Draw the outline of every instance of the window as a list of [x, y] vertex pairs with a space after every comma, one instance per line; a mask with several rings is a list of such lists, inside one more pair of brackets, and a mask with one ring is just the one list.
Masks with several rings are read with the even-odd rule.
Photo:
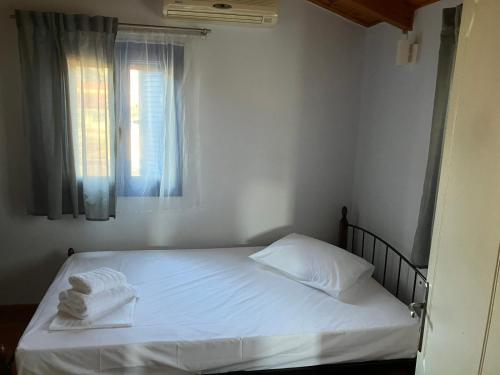
[[183, 196], [182, 178], [182, 123], [181, 119], [182, 107], [178, 87], [182, 80], [183, 68], [183, 47], [165, 44], [131, 41], [119, 41], [116, 45], [116, 72], [117, 124], [119, 129], [117, 169], [118, 195], [123, 196]]
[[76, 174], [79, 180], [83, 180], [83, 176], [91, 177], [94, 182], [97, 177], [109, 179], [115, 166], [113, 138], [115, 130], [112, 124], [109, 108], [113, 108], [113, 100], [115, 100], [117, 137], [116, 180], [116, 191], [119, 196], [138, 197], [183, 197], [183, 104], [179, 92], [184, 72], [184, 46], [165, 43], [151, 43], [147, 41], [121, 40], [115, 44], [115, 81], [114, 94], [109, 91], [111, 80], [109, 67], [83, 60], [77, 57], [68, 59], [73, 142], [77, 151], [75, 155]]

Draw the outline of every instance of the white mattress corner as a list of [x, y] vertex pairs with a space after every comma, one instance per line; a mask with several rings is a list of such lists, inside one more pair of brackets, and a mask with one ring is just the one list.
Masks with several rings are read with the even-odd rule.
[[[365, 286], [361, 295], [351, 304], [343, 303], [317, 290], [307, 287], [261, 267], [247, 257], [261, 248], [233, 248], [229, 249], [195, 250], [127, 251], [75, 254], [66, 261], [47, 292], [18, 345], [16, 360], [19, 375], [38, 374], [176, 374], [268, 369], [306, 366], [342, 362], [410, 358], [416, 355], [418, 339], [418, 320], [410, 318], [406, 307], [372, 279]], [[140, 296], [135, 309], [134, 326], [127, 328], [49, 332], [48, 326], [56, 312], [58, 292], [68, 287], [67, 278], [70, 274], [90, 270], [103, 265], [124, 272], [130, 283], [140, 288]]]

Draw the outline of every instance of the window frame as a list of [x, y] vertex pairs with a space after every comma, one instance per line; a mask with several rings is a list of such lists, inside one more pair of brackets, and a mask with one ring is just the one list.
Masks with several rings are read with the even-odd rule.
[[[115, 60], [121, 59], [125, 53], [127, 58], [123, 58], [127, 63], [119, 67], [115, 63], [115, 79], [120, 81], [120, 85], [115, 84], [117, 101], [116, 107], [119, 114], [116, 118], [118, 131], [117, 160], [117, 166], [116, 171], [119, 182], [117, 188], [117, 196], [122, 197], [157, 197], [161, 196], [174, 197], [183, 197], [183, 174], [184, 170], [182, 154], [183, 150], [182, 127], [182, 119], [180, 115], [183, 105], [179, 89], [182, 82], [184, 70], [184, 47], [180, 45], [168, 45], [156, 43], [129, 41], [117, 41], [115, 47]], [[165, 61], [165, 54], [169, 54], [169, 48], [174, 50], [174, 57], [170, 63], [173, 64], [174, 98], [176, 109], [176, 116], [175, 125], [167, 124], [163, 126], [174, 126], [176, 138], [175, 147], [177, 177], [175, 186], [169, 186], [168, 191], [161, 192], [161, 180], [154, 182], [145, 182], [143, 176], [132, 176], [131, 160], [131, 119], [130, 96], [130, 70], [143, 66], [148, 65], [147, 61], [141, 60], [140, 56], [146, 49], [148, 59], [157, 62], [161, 67], [161, 60]], [[147, 186], [146, 192], [143, 187]]]

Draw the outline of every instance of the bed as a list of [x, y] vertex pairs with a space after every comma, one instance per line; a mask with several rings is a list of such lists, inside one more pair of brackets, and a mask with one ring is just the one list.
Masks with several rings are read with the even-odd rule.
[[[416, 355], [420, 339], [421, 319], [411, 317], [407, 306], [384, 287], [387, 276], [378, 282], [373, 278], [347, 302], [341, 302], [319, 291], [272, 272], [247, 257], [262, 248], [240, 247], [231, 249], [126, 251], [78, 253], [68, 257], [42, 301], [19, 343], [16, 353], [18, 375], [39, 374], [158, 374], [221, 373], [245, 371], [278, 371], [375, 362], [388, 364], [400, 361], [411, 364]], [[136, 305], [134, 326], [129, 328], [57, 332], [48, 332], [48, 325], [56, 312], [58, 293], [69, 286], [67, 280], [68, 275], [102, 266], [118, 269], [138, 288], [140, 297]], [[362, 252], [370, 232], [348, 224], [345, 210], [340, 230], [340, 244], [352, 251], [362, 232]], [[415, 269], [414, 300], [418, 294], [417, 289], [426, 279]], [[413, 311], [422, 314], [424, 305], [411, 300]], [[389, 254], [390, 246], [374, 235], [373, 242], [387, 246], [385, 251]], [[403, 257], [399, 262], [398, 285], [401, 278], [401, 264], [408, 261]]]

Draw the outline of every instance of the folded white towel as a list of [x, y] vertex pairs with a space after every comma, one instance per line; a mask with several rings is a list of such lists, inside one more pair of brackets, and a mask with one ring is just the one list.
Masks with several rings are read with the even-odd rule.
[[69, 282], [75, 290], [85, 294], [89, 294], [98, 293], [105, 290], [110, 289], [126, 284], [127, 282], [125, 275], [118, 271], [104, 267], [92, 271], [73, 275], [69, 277]]
[[88, 320], [82, 320], [76, 319], [64, 313], [59, 312], [52, 321], [49, 326], [49, 331], [75, 330], [88, 329], [113, 328], [129, 327], [133, 325], [133, 321], [136, 299], [133, 299], [132, 301], [118, 308], [100, 319], [94, 321]]
[[75, 318], [83, 320], [94, 321], [99, 319], [120, 307], [128, 303], [137, 297], [137, 290], [132, 286], [127, 284], [113, 289], [105, 290], [95, 294], [87, 295], [70, 289], [60, 293], [59, 298], [60, 302], [58, 306], [58, 310], [67, 313]]

